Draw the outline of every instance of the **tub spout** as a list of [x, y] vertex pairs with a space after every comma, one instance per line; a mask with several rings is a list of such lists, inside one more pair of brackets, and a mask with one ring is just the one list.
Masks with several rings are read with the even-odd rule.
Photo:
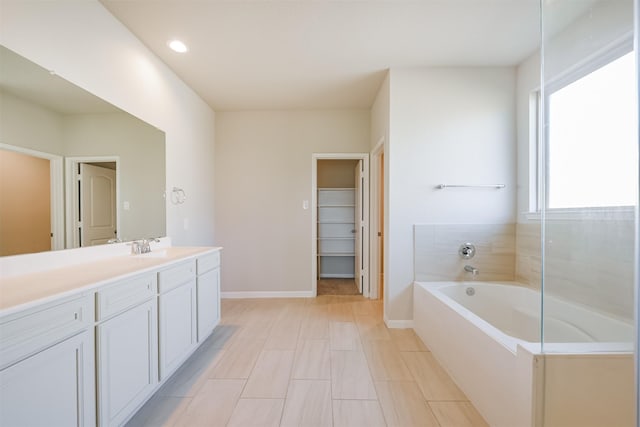
[[464, 269], [467, 273], [468, 272], [472, 273], [473, 276], [475, 276], [479, 273], [478, 269], [474, 267], [469, 265], [465, 265]]

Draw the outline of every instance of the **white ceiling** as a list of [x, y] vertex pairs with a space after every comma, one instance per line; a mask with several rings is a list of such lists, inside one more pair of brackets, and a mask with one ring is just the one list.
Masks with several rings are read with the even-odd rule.
[[[539, 0], [286, 0], [100, 0], [103, 5], [166, 63], [215, 110], [354, 108], [370, 108], [388, 67], [459, 66], [491, 66], [516, 65], [535, 51], [539, 43]], [[191, 48], [187, 54], [178, 54], [169, 50], [166, 44], [170, 38], [180, 38]]]

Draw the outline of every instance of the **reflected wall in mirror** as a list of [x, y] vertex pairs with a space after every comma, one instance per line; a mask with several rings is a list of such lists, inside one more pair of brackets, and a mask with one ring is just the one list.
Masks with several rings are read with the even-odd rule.
[[[87, 240], [87, 220], [82, 221], [82, 184], [79, 177], [84, 164], [108, 162], [115, 171], [113, 188], [104, 188], [108, 179], [99, 178], [92, 183], [111, 200], [103, 199], [93, 206], [104, 208], [113, 201], [114, 210], [111, 214], [102, 213], [93, 215], [93, 226], [111, 226], [110, 236], [124, 241], [149, 237], [157, 237], [166, 235], [165, 188], [165, 136], [163, 132], [81, 89], [0, 45], [0, 166], [2, 170], [0, 193], [0, 256], [39, 252], [46, 250], [78, 247], [107, 242], [104, 236]], [[40, 163], [41, 170], [29, 173], [24, 162]]]

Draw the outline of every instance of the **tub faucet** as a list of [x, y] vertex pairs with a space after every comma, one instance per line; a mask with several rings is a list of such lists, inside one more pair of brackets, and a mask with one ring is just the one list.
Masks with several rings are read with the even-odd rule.
[[478, 269], [474, 267], [469, 265], [465, 265], [464, 269], [467, 273], [468, 272], [472, 273], [473, 276], [475, 276], [479, 273]]

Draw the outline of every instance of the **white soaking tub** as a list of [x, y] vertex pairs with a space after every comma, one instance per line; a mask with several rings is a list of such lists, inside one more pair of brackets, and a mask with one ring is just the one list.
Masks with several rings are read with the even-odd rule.
[[540, 315], [541, 297], [539, 292], [516, 284], [472, 282], [415, 282], [414, 287], [414, 329], [491, 426], [520, 427], [539, 426], [634, 426], [635, 405], [633, 377], [633, 325], [545, 295], [544, 345], [540, 341]]

